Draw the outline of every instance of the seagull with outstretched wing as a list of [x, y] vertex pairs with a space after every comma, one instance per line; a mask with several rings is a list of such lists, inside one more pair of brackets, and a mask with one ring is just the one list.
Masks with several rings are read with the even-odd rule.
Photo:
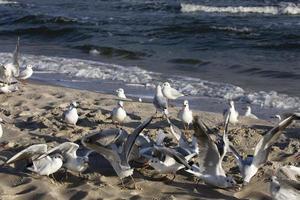
[[232, 152], [236, 160], [238, 165], [245, 184], [249, 183], [252, 178], [257, 172], [260, 167], [267, 161], [268, 157], [271, 147], [277, 140], [280, 136], [283, 130], [295, 120], [299, 120], [300, 118], [300, 113], [294, 113], [282, 121], [263, 136], [256, 146], [255, 149], [253, 156], [248, 156], [245, 160], [232, 145], [229, 146], [230, 152]]

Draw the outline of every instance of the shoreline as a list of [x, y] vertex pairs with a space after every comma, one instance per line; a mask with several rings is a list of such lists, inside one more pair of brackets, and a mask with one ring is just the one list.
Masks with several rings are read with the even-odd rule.
[[[2, 162], [28, 145], [47, 142], [50, 146], [67, 141], [79, 142], [81, 137], [91, 132], [115, 127], [108, 117], [111, 110], [116, 105], [115, 96], [82, 90], [39, 84], [35, 80], [26, 85], [21, 85], [19, 91], [5, 95], [1, 94], [1, 112], [0, 116], [11, 123], [3, 124], [4, 130], [2, 141], [8, 141], [7, 145], [1, 148], [0, 156]], [[86, 199], [95, 199], [100, 197], [106, 199], [119, 199], [123, 198], [142, 199], [193, 199], [197, 198], [204, 199], [230, 199], [245, 198], [247, 192], [230, 190], [216, 189], [201, 182], [196, 183], [194, 178], [183, 173], [179, 173], [173, 182], [163, 177], [150, 178], [150, 174], [154, 171], [148, 168], [144, 171], [139, 168], [133, 174], [138, 186], [143, 190], [122, 190], [119, 184], [120, 180], [105, 159], [95, 152], [90, 158], [91, 162], [83, 180], [76, 175], [68, 173], [69, 178], [65, 179], [62, 172], [58, 172], [54, 176], [58, 183], [53, 184], [48, 177], [37, 178], [31, 173], [25, 170], [22, 164], [15, 166], [0, 166], [0, 193], [4, 199], [33, 199], [41, 195], [40, 199], [69, 199], [78, 195]], [[267, 184], [261, 182], [268, 177], [269, 170], [277, 166], [292, 163], [297, 163], [292, 152], [300, 148], [300, 138], [292, 134], [300, 130], [300, 126], [298, 122], [286, 130], [293, 139], [288, 140], [286, 148], [281, 151], [275, 144], [270, 156], [273, 164], [264, 166], [254, 178], [249, 187], [261, 186], [257, 192], [267, 194], [262, 190], [267, 188]], [[251, 154], [252, 148], [265, 130], [269, 130], [275, 124], [264, 120], [257, 120], [241, 117], [240, 123], [235, 126], [230, 126], [230, 135], [237, 149]], [[151, 103], [125, 102], [125, 108], [127, 112], [136, 117], [134, 121], [125, 124], [121, 127], [130, 132], [144, 119], [156, 111]], [[66, 107], [73, 99], [79, 101], [79, 119], [77, 127], [67, 127], [61, 120], [62, 114]], [[220, 113], [194, 111], [194, 115], [198, 115], [211, 127], [216, 127], [224, 121]], [[155, 137], [158, 126], [168, 132], [165, 122], [156, 118], [144, 133]], [[225, 170], [239, 180], [239, 176], [231, 170], [235, 165], [232, 156], [228, 156], [224, 163]], [[182, 124], [176, 118], [178, 107], [171, 107], [170, 111], [172, 120], [178, 127], [183, 128]], [[279, 163], [273, 159], [279, 155], [285, 159]], [[160, 187], [160, 193], [156, 192]], [[194, 132], [190, 130], [188, 134]]]

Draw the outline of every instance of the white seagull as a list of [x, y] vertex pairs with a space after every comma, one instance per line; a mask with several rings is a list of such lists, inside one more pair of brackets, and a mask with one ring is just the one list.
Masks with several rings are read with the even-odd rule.
[[185, 95], [181, 93], [177, 90], [171, 87], [169, 83], [168, 82], [164, 82], [166, 83], [163, 83], [162, 92], [163, 94], [167, 99], [174, 100], [180, 97], [184, 96]]
[[4, 85], [0, 87], [0, 93], [1, 93], [5, 94], [13, 92], [10, 90], [10, 88], [8, 84], [4, 84]]
[[251, 108], [248, 104], [247, 109], [245, 113], [245, 117], [248, 117], [254, 119], [258, 119], [258, 117], [254, 115], [251, 111]]
[[280, 179], [275, 176], [272, 176], [271, 179], [270, 187], [270, 191], [271, 195], [274, 200], [299, 200], [300, 198], [300, 183], [296, 181], [287, 179]]
[[226, 133], [227, 131], [228, 122], [229, 117], [226, 118], [225, 128], [223, 136], [224, 144], [221, 153], [219, 151], [217, 145], [213, 141], [208, 134], [206, 130], [206, 125], [200, 120], [197, 115], [194, 119], [193, 124], [195, 132], [195, 136], [197, 137], [199, 145], [198, 165], [196, 164], [192, 165], [192, 169], [186, 171], [198, 177], [208, 184], [218, 187], [223, 188], [227, 188], [234, 187], [236, 183], [232, 177], [226, 175], [225, 171], [222, 166], [222, 161], [228, 149], [228, 145]]
[[73, 171], [71, 172], [76, 172], [80, 174], [86, 170], [88, 166], [89, 158], [88, 156], [94, 151], [87, 151], [85, 155], [83, 156], [78, 156], [77, 153], [78, 148], [79, 150], [79, 145], [75, 143], [71, 142], [65, 142], [51, 149], [45, 154], [39, 157], [40, 158], [42, 158], [50, 154], [58, 154], [62, 155], [64, 159], [63, 166], [64, 167], [68, 170]]
[[124, 122], [127, 116], [127, 114], [124, 108], [123, 101], [118, 101], [118, 103], [117, 107], [112, 110], [112, 121], [117, 124], [120, 124]]
[[184, 129], [188, 129], [190, 124], [191, 124], [193, 120], [193, 116], [192, 112], [189, 108], [189, 104], [187, 100], [184, 100], [182, 109], [180, 110], [178, 114], [178, 118], [182, 121], [184, 125]]
[[156, 110], [156, 115], [158, 111], [159, 112], [161, 112], [165, 114], [163, 115], [168, 115], [168, 102], [166, 98], [166, 96], [165, 98], [162, 92], [162, 89], [160, 85], [157, 85], [155, 94], [153, 100], [153, 105], [155, 106]]
[[77, 104], [74, 100], [69, 106], [67, 111], [64, 112], [64, 119], [67, 124], [76, 125], [77, 122], [79, 117], [77, 111], [77, 109], [76, 109], [78, 105]]
[[226, 108], [223, 112], [224, 122], [228, 114], [230, 113], [229, 123], [234, 124], [235, 124], [239, 121], [238, 120], [239, 113], [235, 110], [234, 101], [230, 100], [229, 103], [229, 108]]
[[3, 122], [2, 118], [0, 118], [0, 119], [0, 138], [2, 138], [3, 134], [3, 130], [1, 122], [2, 124]]
[[300, 113], [294, 113], [282, 121], [263, 136], [258, 143], [255, 148], [254, 154], [255, 155], [251, 156], [248, 155], [246, 159], [242, 159], [244, 158], [236, 151], [232, 145], [229, 146], [229, 149], [233, 154], [239, 167], [239, 169], [244, 180], [244, 184], [245, 184], [249, 183], [252, 178], [257, 172], [262, 165], [267, 161], [269, 153], [271, 147], [276, 141], [280, 136], [283, 130], [295, 120], [299, 120], [300, 118]]
[[120, 88], [116, 90], [116, 93], [119, 98], [127, 99], [126, 95], [125, 94], [124, 89]]
[[37, 144], [30, 146], [27, 148], [18, 153], [7, 161], [6, 164], [10, 164], [20, 160], [30, 160], [30, 165], [32, 162], [32, 166], [27, 168], [27, 169], [36, 173], [43, 176], [48, 176], [56, 172], [62, 167], [63, 163], [63, 157], [59, 154], [55, 154], [50, 156], [48, 155], [42, 158], [38, 158], [43, 154], [47, 153], [47, 145], [45, 144]]
[[12, 62], [10, 63], [6, 63], [5, 65], [1, 65], [0, 68], [0, 74], [2, 79], [4, 83], [9, 84], [13, 81], [13, 78], [17, 78], [19, 75], [19, 63], [18, 59], [19, 55], [19, 36], [18, 38], [15, 51], [14, 50], [13, 55]]
[[31, 65], [27, 65], [25, 69], [22, 71], [20, 73], [18, 77], [18, 79], [23, 80], [25, 80], [31, 77], [33, 73], [33, 68], [32, 70], [33, 66]]

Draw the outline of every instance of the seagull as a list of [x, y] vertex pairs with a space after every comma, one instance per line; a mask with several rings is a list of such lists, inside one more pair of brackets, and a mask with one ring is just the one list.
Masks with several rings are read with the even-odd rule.
[[179, 111], [178, 116], [179, 119], [183, 122], [184, 126], [184, 128], [185, 130], [189, 128], [189, 124], [191, 124], [193, 120], [193, 116], [192, 112], [189, 108], [189, 104], [187, 100], [184, 100], [183, 104], [183, 108]]
[[1, 122], [2, 123], [3, 123], [3, 119], [1, 117], [0, 119], [0, 138], [2, 138], [3, 134], [3, 130]]
[[226, 117], [230, 112], [229, 124], [230, 123], [235, 124], [239, 121], [238, 120], [239, 113], [235, 110], [234, 101], [230, 100], [229, 103], [229, 108], [226, 108], [223, 112], [224, 122]]
[[39, 157], [40, 158], [42, 158], [50, 154], [58, 154], [62, 155], [64, 159], [63, 166], [64, 167], [68, 170], [73, 171], [71, 172], [76, 172], [80, 174], [86, 170], [88, 166], [89, 159], [89, 155], [94, 151], [87, 151], [85, 155], [83, 156], [78, 156], [77, 153], [78, 148], [79, 150], [79, 145], [75, 143], [71, 142], [65, 142], [51, 149], [45, 154]]
[[22, 71], [20, 73], [18, 77], [18, 79], [25, 80], [31, 77], [33, 73], [33, 68], [32, 70], [33, 66], [31, 65], [27, 65], [25, 69]]
[[10, 63], [6, 63], [5, 65], [1, 65], [0, 68], [0, 74], [4, 83], [9, 84], [11, 84], [12, 80], [17, 77], [19, 76], [19, 63], [18, 59], [19, 55], [19, 42], [20, 38], [18, 36], [18, 38], [15, 51], [14, 50], [13, 55], [12, 62]]
[[68, 110], [64, 112], [64, 119], [67, 124], [70, 124], [75, 126], [77, 122], [79, 117], [77, 111], [77, 109], [76, 109], [78, 105], [77, 104], [75, 101], [72, 101], [68, 108]]
[[192, 165], [192, 169], [185, 170], [188, 172], [200, 178], [206, 183], [217, 187], [224, 188], [229, 188], [233, 187], [237, 184], [231, 176], [227, 176], [222, 166], [222, 161], [224, 157], [228, 150], [228, 142], [226, 142], [227, 138], [226, 134], [230, 116], [227, 117], [225, 123], [225, 128], [223, 136], [224, 143], [223, 148], [221, 153], [219, 153], [217, 146], [210, 137], [207, 132], [205, 126], [198, 116], [196, 116], [193, 121], [194, 131], [195, 129], [195, 134], [198, 140], [200, 151], [199, 149], [198, 162], [199, 166], [195, 165], [197, 164]]
[[255, 155], [251, 156], [248, 155], [246, 159], [243, 159], [243, 158], [232, 145], [229, 146], [229, 150], [234, 156], [239, 167], [239, 169], [244, 180], [244, 185], [248, 184], [253, 176], [257, 173], [258, 169], [267, 161], [269, 152], [271, 148], [272, 145], [274, 144], [281, 134], [283, 130], [295, 120], [299, 120], [300, 118], [300, 113], [295, 113], [293, 114], [292, 114], [266, 133], [260, 140], [256, 146], [255, 149], [254, 154]]
[[291, 165], [286, 165], [288, 166], [283, 166], [278, 169], [277, 172], [277, 176], [283, 176], [283, 177], [288, 179], [291, 180], [298, 181], [297, 177], [300, 177], [300, 167], [293, 166]]
[[126, 95], [125, 94], [124, 89], [120, 88], [116, 90], [117, 96], [120, 98], [127, 99]]
[[168, 122], [171, 133], [173, 137], [177, 140], [178, 144], [178, 148], [182, 149], [184, 151], [188, 153], [186, 154], [193, 154], [191, 153], [199, 154], [199, 149], [197, 140], [195, 136], [192, 136], [192, 139], [191, 144], [188, 140], [178, 127], [175, 125], [167, 118], [167, 122]]
[[81, 141], [83, 145], [87, 148], [96, 152], [100, 154], [109, 161], [113, 168], [116, 173], [121, 180], [123, 187], [124, 185], [122, 179], [130, 176], [133, 174], [133, 170], [130, 166], [128, 162], [129, 162], [129, 157], [132, 151], [135, 142], [139, 135], [147, 125], [149, 125], [153, 117], [148, 118], [141, 124], [129, 135], [125, 130], [121, 129], [114, 129], [102, 130], [102, 131], [89, 134], [83, 137]]
[[153, 103], [156, 109], [156, 115], [157, 113], [158, 112], [162, 112], [164, 115], [168, 115], [168, 102], [166, 98], [164, 96], [162, 92], [162, 89], [160, 85], [157, 85], [156, 90], [156, 92], [153, 99]]
[[40, 158], [39, 157], [44, 154], [47, 153], [47, 145], [45, 144], [36, 144], [28, 147], [15, 155], [6, 162], [6, 164], [16, 163], [14, 162], [21, 160], [29, 159], [32, 166], [28, 167], [27, 169], [38, 174], [42, 176], [48, 176], [56, 172], [62, 167], [63, 163], [63, 158], [60, 154], [48, 155], [44, 157]]
[[296, 181], [285, 179], [279, 179], [275, 176], [272, 176], [271, 179], [270, 187], [270, 191], [271, 195], [274, 200], [299, 200], [300, 198], [300, 183]]
[[164, 82], [166, 83], [163, 83], [162, 92], [163, 94], [167, 99], [174, 100], [180, 97], [184, 96], [184, 95], [175, 89], [171, 87], [169, 83], [168, 82]]
[[125, 120], [127, 116], [127, 114], [125, 110], [123, 105], [123, 101], [118, 101], [118, 103], [117, 107], [112, 110], [112, 121], [117, 124], [123, 123]]
[[248, 117], [254, 119], [258, 119], [258, 117], [253, 114], [252, 115], [251, 108], [248, 104], [247, 109], [245, 113], [245, 117]]
[[191, 169], [191, 167], [188, 162], [194, 157], [197, 155], [195, 153], [191, 154], [187, 153], [183, 151], [180, 152], [181, 149], [177, 148], [172, 148], [166, 147], [163, 145], [163, 141], [166, 135], [164, 133], [160, 128], [157, 135], [156, 142], [152, 147], [148, 147], [140, 150], [140, 154], [144, 157], [148, 159], [148, 164], [155, 169], [158, 173], [163, 174], [173, 174], [174, 176], [172, 180], [174, 180], [176, 175], [177, 171], [184, 168]]
[[0, 87], [0, 93], [4, 93], [5, 94], [13, 92], [11, 91], [10, 88], [8, 84], [4, 84], [4, 85]]

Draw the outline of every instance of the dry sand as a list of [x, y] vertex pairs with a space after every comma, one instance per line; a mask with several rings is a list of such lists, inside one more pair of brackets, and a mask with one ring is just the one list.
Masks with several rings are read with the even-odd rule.
[[[163, 176], [158, 175], [150, 177], [154, 173], [150, 167], [145, 169], [136, 169], [133, 176], [140, 190], [121, 189], [120, 181], [107, 161], [97, 154], [91, 154], [89, 168], [81, 178], [76, 174], [67, 173], [67, 178], [62, 170], [53, 175], [57, 182], [52, 182], [53, 177], [40, 177], [26, 170], [23, 162], [15, 166], [0, 166], [0, 199], [28, 200], [39, 199], [161, 199], [261, 199], [268, 199], [268, 183], [264, 182], [276, 167], [288, 164], [299, 165], [299, 160], [295, 160], [300, 146], [300, 126], [298, 122], [287, 128], [280, 139], [272, 148], [270, 159], [256, 175], [248, 186], [240, 190], [226, 190], [214, 188], [205, 184], [193, 177], [182, 172], [178, 174], [173, 182]], [[116, 105], [116, 101], [111, 99], [112, 95], [103, 94], [31, 83], [21, 87], [20, 91], [9, 94], [0, 94], [0, 116], [9, 123], [4, 124], [4, 133], [1, 142], [0, 160], [1, 164], [17, 152], [32, 144], [41, 143], [46, 143], [50, 146], [66, 141], [74, 141], [78, 143], [82, 136], [92, 131], [114, 127], [109, 118], [110, 111]], [[230, 127], [229, 138], [240, 152], [253, 153], [253, 149], [264, 131], [268, 130], [276, 123], [262, 120], [254, 120], [242, 117], [240, 123]], [[124, 124], [124, 128], [130, 131], [139, 124], [139, 119], [144, 119], [155, 112], [153, 105], [148, 103], [126, 102], [124, 107], [135, 121]], [[81, 104], [78, 110], [80, 118], [77, 127], [66, 126], [62, 121], [62, 113], [73, 99]], [[203, 121], [214, 127], [222, 122], [222, 114], [194, 111], [194, 114], [200, 115]], [[236, 178], [237, 182], [241, 184], [241, 179], [232, 156], [228, 155], [225, 159], [224, 167], [228, 173]], [[144, 133], [153, 136], [158, 127], [165, 128], [167, 124], [156, 118]], [[181, 124], [176, 118], [179, 108], [171, 108], [172, 121], [182, 128]]]

